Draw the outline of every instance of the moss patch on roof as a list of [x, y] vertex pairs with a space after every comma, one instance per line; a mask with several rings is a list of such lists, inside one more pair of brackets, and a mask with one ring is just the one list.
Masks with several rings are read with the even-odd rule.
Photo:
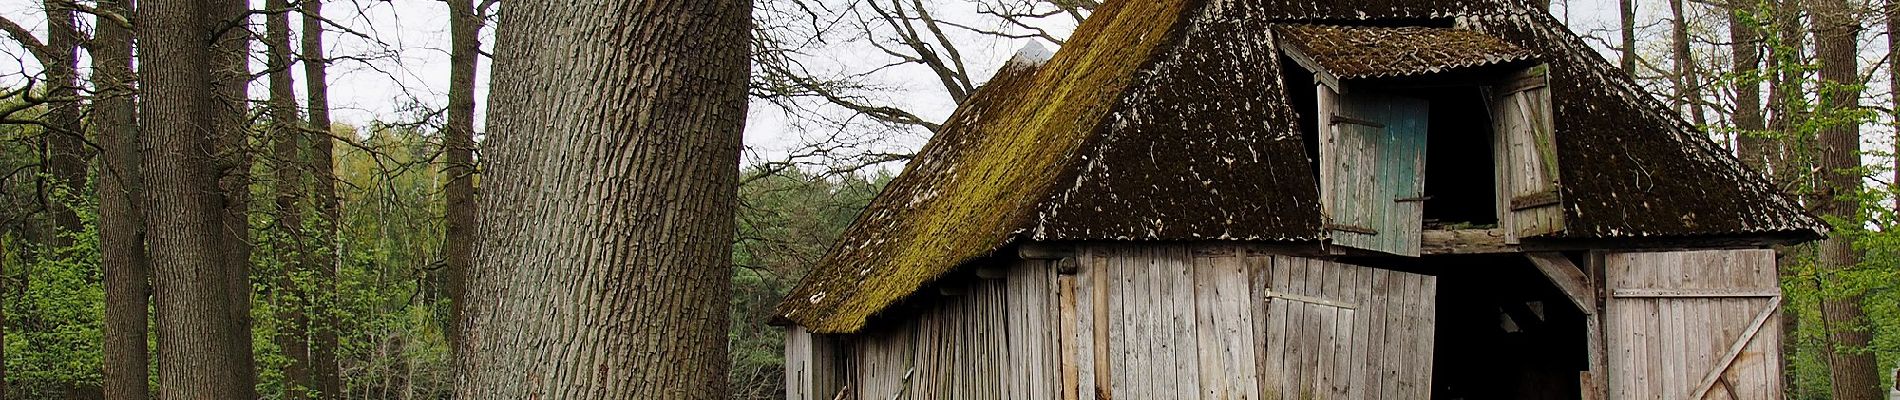
[[1282, 37], [1284, 43], [1310, 59], [1327, 72], [1340, 79], [1395, 77], [1442, 72], [1453, 69], [1491, 65], [1533, 59], [1534, 53], [1485, 34], [1467, 29], [1419, 27], [1386, 27], [1286, 24], [1274, 28]]
[[1022, 231], [1049, 187], [1071, 173], [1073, 155], [1089, 140], [1119, 96], [1162, 43], [1173, 37], [1183, 9], [1202, 2], [1198, 0], [1110, 1], [1079, 28], [1063, 50], [1041, 67], [1004, 70], [952, 116], [939, 133], [846, 232], [840, 242], [778, 308], [779, 314], [817, 333], [853, 332], [861, 328], [869, 317], [965, 262], [988, 254]]

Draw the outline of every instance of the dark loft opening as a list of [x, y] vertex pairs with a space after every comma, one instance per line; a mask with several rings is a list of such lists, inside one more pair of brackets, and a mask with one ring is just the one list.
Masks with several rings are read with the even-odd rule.
[[1586, 317], [1526, 259], [1518, 255], [1433, 257], [1424, 260], [1438, 271], [1437, 314], [1433, 399], [1487, 400], [1492, 399], [1569, 400], [1580, 399], [1579, 372], [1587, 369], [1587, 352], [1584, 334]]
[[1304, 68], [1290, 58], [1281, 56], [1281, 64], [1284, 87], [1287, 92], [1287, 98], [1298, 116], [1302, 140], [1315, 182], [1319, 180], [1319, 147], [1317, 107], [1317, 90], [1312, 72]]
[[1429, 100], [1431, 104], [1427, 143], [1425, 193], [1428, 197], [1424, 205], [1423, 216], [1426, 229], [1488, 228], [1496, 226], [1498, 222], [1494, 184], [1495, 176], [1492, 147], [1493, 130], [1484, 96], [1477, 86], [1455, 86], [1420, 90], [1416, 94]]

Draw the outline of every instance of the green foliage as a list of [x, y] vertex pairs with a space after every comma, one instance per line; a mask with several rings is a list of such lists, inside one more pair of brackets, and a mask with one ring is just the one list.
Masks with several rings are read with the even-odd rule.
[[[1785, 340], [1791, 351], [1784, 354], [1790, 383], [1788, 399], [1825, 399], [1831, 397], [1829, 369], [1829, 329], [1872, 329], [1875, 339], [1869, 348], [1842, 350], [1877, 354], [1882, 371], [1889, 371], [1900, 356], [1900, 265], [1900, 226], [1892, 200], [1900, 197], [1893, 184], [1859, 190], [1829, 187], [1824, 180], [1833, 174], [1875, 177], [1890, 171], [1882, 167], [1861, 166], [1840, 171], [1815, 168], [1824, 149], [1818, 139], [1821, 132], [1834, 127], [1859, 125], [1865, 134], [1881, 115], [1869, 107], [1827, 105], [1819, 99], [1845, 91], [1860, 92], [1863, 87], [1821, 82], [1815, 75], [1820, 67], [1798, 57], [1800, 43], [1784, 43], [1771, 33], [1765, 43], [1776, 63], [1751, 75], [1731, 75], [1724, 80], [1757, 83], [1774, 76], [1793, 77], [1793, 81], [1781, 81], [1780, 108], [1771, 110], [1784, 124], [1760, 132], [1739, 132], [1750, 137], [1770, 139], [1781, 147], [1781, 158], [1771, 176], [1785, 193], [1802, 200], [1811, 209], [1825, 201], [1846, 200], [1856, 206], [1844, 216], [1826, 216], [1831, 236], [1850, 241], [1863, 255], [1860, 264], [1847, 268], [1822, 268], [1815, 246], [1798, 246], [1782, 249], [1780, 263], [1784, 302], [1783, 316], [1796, 328]], [[1863, 305], [1869, 319], [1866, 326], [1844, 327], [1828, 325], [1820, 313], [1822, 301], [1864, 295]], [[1770, 26], [1772, 11], [1765, 5], [1744, 17], [1753, 26]], [[1892, 156], [1880, 151], [1862, 151], [1862, 155]]]
[[889, 180], [888, 174], [871, 177], [852, 175], [834, 177], [817, 176], [795, 169], [776, 171], [754, 168], [746, 171], [739, 190], [738, 233], [734, 243], [729, 343], [731, 399], [783, 399], [783, 329], [768, 325], [776, 304], [830, 248], [833, 242]]
[[28, 242], [11, 233], [0, 237], [0, 262], [6, 263], [4, 303], [7, 327], [5, 360], [10, 394], [14, 398], [48, 398], [98, 387], [101, 378], [103, 305], [102, 272], [98, 267], [96, 230], [90, 229], [92, 212], [82, 212], [89, 222], [87, 231], [70, 233], [73, 245], [56, 248]]

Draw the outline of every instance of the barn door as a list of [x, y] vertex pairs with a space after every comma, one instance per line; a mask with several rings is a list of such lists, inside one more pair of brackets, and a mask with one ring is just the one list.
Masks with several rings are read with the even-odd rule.
[[1425, 156], [1429, 105], [1425, 100], [1387, 94], [1361, 92], [1339, 95], [1321, 86], [1322, 115], [1330, 115], [1322, 149], [1323, 202], [1331, 219], [1327, 226], [1335, 243], [1343, 246], [1407, 256], [1419, 256], [1422, 222]]
[[1492, 90], [1490, 112], [1494, 126], [1493, 144], [1494, 158], [1499, 163], [1496, 169], [1497, 193], [1501, 222], [1509, 240], [1514, 243], [1519, 237], [1530, 237], [1560, 232], [1564, 227], [1559, 185], [1550, 91], [1547, 76], [1547, 68], [1541, 66], [1526, 70], [1514, 75]]
[[1609, 253], [1603, 258], [1608, 296], [1604, 323], [1608, 354], [1608, 370], [1611, 399], [1780, 399], [1779, 289], [1772, 250], [1719, 250], [1707, 251]]
[[1261, 399], [1429, 399], [1432, 365], [1436, 277], [1295, 257], [1275, 257], [1270, 268], [1257, 276], [1265, 304], [1259, 323], [1263, 346], [1258, 353]]

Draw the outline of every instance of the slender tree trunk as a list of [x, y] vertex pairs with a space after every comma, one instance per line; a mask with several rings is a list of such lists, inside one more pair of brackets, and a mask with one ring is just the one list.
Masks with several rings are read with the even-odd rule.
[[139, 106], [140, 146], [147, 151], [141, 161], [148, 192], [147, 238], [151, 251], [159, 353], [159, 399], [252, 398], [234, 374], [246, 348], [234, 342], [239, 326], [228, 321], [234, 315], [224, 230], [224, 203], [219, 155], [225, 142], [214, 128], [224, 116], [218, 112], [211, 71], [204, 66], [215, 57], [206, 35], [208, 9], [198, 0], [147, 0], [138, 5], [138, 63], [141, 86]]
[[306, 78], [307, 108], [312, 150], [310, 157], [313, 193], [312, 198], [318, 213], [316, 227], [315, 250], [307, 252], [308, 264], [314, 271], [312, 300], [315, 317], [311, 319], [311, 359], [317, 399], [326, 400], [344, 398], [337, 354], [340, 345], [338, 334], [341, 324], [336, 312], [337, 257], [341, 244], [338, 238], [338, 225], [341, 218], [340, 205], [336, 190], [337, 180], [334, 170], [334, 138], [330, 137], [331, 125], [327, 80], [327, 63], [322, 42], [323, 16], [322, 1], [303, 1], [300, 5], [303, 12], [302, 31], [303, 64]]
[[[1777, 44], [1769, 49], [1771, 56], [1767, 62], [1770, 69], [1768, 103], [1771, 113], [1768, 126], [1776, 132], [1793, 132], [1803, 110], [1799, 103], [1805, 94], [1802, 68], [1811, 61], [1805, 51], [1806, 37], [1799, 17], [1804, 7], [1796, 0], [1773, 0], [1775, 7], [1773, 28]], [[1777, 184], [1788, 185], [1796, 179], [1797, 171], [1807, 169], [1809, 161], [1803, 160], [1797, 165], [1797, 156], [1794, 152], [1795, 148], [1784, 140], [1776, 140], [1775, 145], [1765, 157], [1770, 158], [1769, 165], [1776, 166], [1771, 176]], [[1803, 203], [1809, 203], [1807, 196], [1797, 193]], [[1793, 324], [1794, 318], [1783, 319]]]
[[[75, 194], [82, 192], [86, 184], [86, 159], [80, 109], [77, 68], [80, 39], [75, 12], [69, 0], [46, 0], [42, 2], [47, 18], [47, 59], [40, 60], [47, 77], [46, 94], [51, 100], [44, 116], [45, 128], [46, 170], [53, 184]], [[78, 216], [69, 203], [73, 195], [48, 201], [55, 231], [51, 238], [53, 244], [63, 247], [72, 243], [70, 236], [84, 229]]]
[[[267, 108], [275, 176], [273, 181], [275, 221], [273, 228], [274, 250], [284, 257], [279, 257], [281, 266], [273, 294], [278, 325], [274, 338], [278, 346], [288, 359], [283, 371], [285, 386], [282, 398], [298, 400], [308, 398], [307, 393], [315, 388], [309, 349], [309, 322], [306, 313], [308, 294], [304, 287], [304, 279], [309, 269], [303, 230], [303, 172], [305, 168], [302, 141], [306, 125], [298, 116], [298, 108], [291, 68], [294, 55], [291, 47], [289, 13], [280, 13], [266, 15], [266, 65], [269, 83], [269, 97]], [[276, 10], [289, 8], [288, 0], [268, 0], [265, 9]]]
[[480, 201], [476, 258], [468, 279], [464, 354], [458, 361], [457, 398], [720, 399], [726, 397], [726, 340], [732, 223], [748, 65], [749, 0], [654, 1], [540, 1], [509, 2], [499, 24]]
[[[1822, 302], [1822, 314], [1830, 342], [1829, 366], [1834, 400], [1876, 400], [1883, 395], [1873, 353], [1866, 350], [1872, 339], [1867, 317], [1862, 307], [1863, 294], [1855, 293], [1841, 296], [1826, 296]], [[1858, 84], [1857, 36], [1860, 27], [1846, 0], [1811, 0], [1817, 60], [1821, 63], [1820, 78], [1825, 87], [1821, 91], [1822, 110], [1843, 110], [1857, 108], [1859, 92], [1851, 87]], [[1858, 123], [1832, 123], [1821, 130], [1819, 140], [1819, 170], [1823, 173], [1820, 203], [1822, 214], [1857, 221], [1858, 201], [1851, 197], [1861, 189], [1861, 179], [1855, 170], [1861, 166]], [[1838, 274], [1857, 265], [1861, 258], [1849, 239], [1836, 235], [1823, 240], [1819, 245], [1823, 281], [1840, 285]]]
[[255, 155], [249, 139], [251, 127], [248, 112], [248, 86], [252, 80], [248, 65], [251, 37], [246, 0], [203, 0], [207, 14], [203, 32], [207, 35], [216, 35], [209, 61], [212, 71], [213, 105], [211, 123], [218, 142], [222, 214], [220, 220], [224, 266], [226, 270], [224, 291], [230, 305], [225, 321], [233, 325], [228, 339], [238, 350], [232, 354], [230, 377], [239, 387], [243, 398], [256, 398], [256, 372], [253, 357], [251, 303], [252, 286], [250, 278], [252, 247], [252, 238], [249, 221], [251, 170]]
[[[5, 354], [6, 332], [6, 317], [5, 308], [6, 300], [13, 296], [0, 296], [0, 399], [8, 398], [7, 369], [4, 360], [7, 359]], [[5, 257], [0, 257], [0, 294], [5, 294], [8, 287], [8, 280], [6, 274]], [[4, 246], [0, 246], [0, 254], [4, 254], [5, 250]]]
[[[1888, 79], [1890, 95], [1889, 102], [1891, 106], [1889, 116], [1891, 124], [1895, 129], [1890, 150], [1892, 155], [1892, 165], [1894, 177], [1900, 178], [1900, 58], [1891, 55], [1888, 59]], [[1887, 42], [1890, 52], [1896, 49], [1900, 49], [1900, 1], [1888, 0], [1883, 3], [1883, 12], [1885, 19]], [[1894, 209], [1900, 212], [1900, 190], [1889, 188], [1893, 193]], [[1896, 379], [1896, 385], [1900, 385], [1900, 379]], [[1900, 180], [1891, 180], [1888, 182], [1900, 182]]]
[[1695, 125], [1706, 125], [1706, 119], [1702, 106], [1701, 83], [1690, 40], [1690, 34], [1686, 16], [1684, 0], [1670, 0], [1672, 32], [1672, 48], [1675, 86], [1676, 92], [1675, 101], [1678, 112], [1687, 112]]
[[[93, 100], [92, 121], [96, 128], [102, 150], [99, 185], [99, 228], [105, 297], [103, 394], [106, 400], [144, 400], [150, 398], [148, 344], [150, 265], [145, 246], [142, 206], [145, 196], [139, 164], [140, 154], [132, 69], [132, 32], [109, 17], [95, 18], [95, 33], [90, 50], [93, 72], [92, 79], [97, 92]], [[129, 15], [131, 3], [123, 1], [106, 0], [96, 3], [101, 13], [124, 16]]]
[[1760, 74], [1762, 37], [1762, 27], [1750, 20], [1749, 15], [1755, 14], [1757, 5], [1753, 0], [1731, 0], [1728, 7], [1729, 38], [1731, 42], [1735, 100], [1735, 110], [1732, 119], [1735, 128], [1738, 132], [1738, 152], [1744, 164], [1765, 175], [1773, 173], [1767, 155], [1773, 146], [1772, 139], [1763, 136], [1762, 132], [1765, 128], [1765, 114], [1762, 107]]
[[473, 0], [447, 0], [450, 10], [451, 52], [448, 122], [445, 131], [445, 174], [448, 180], [444, 189], [445, 203], [445, 238], [442, 246], [445, 262], [443, 287], [450, 301], [451, 314], [448, 337], [452, 354], [460, 354], [462, 342], [458, 324], [463, 315], [465, 278], [473, 255], [476, 205], [473, 178], [475, 173], [473, 155], [474, 146], [475, 76], [479, 60], [479, 31], [483, 21], [476, 11]]
[[1637, 43], [1635, 34], [1636, 18], [1636, 7], [1635, 0], [1619, 0], [1621, 42], [1621, 52], [1620, 63], [1625, 73], [1633, 79], [1637, 78], [1638, 58], [1636, 50]]

